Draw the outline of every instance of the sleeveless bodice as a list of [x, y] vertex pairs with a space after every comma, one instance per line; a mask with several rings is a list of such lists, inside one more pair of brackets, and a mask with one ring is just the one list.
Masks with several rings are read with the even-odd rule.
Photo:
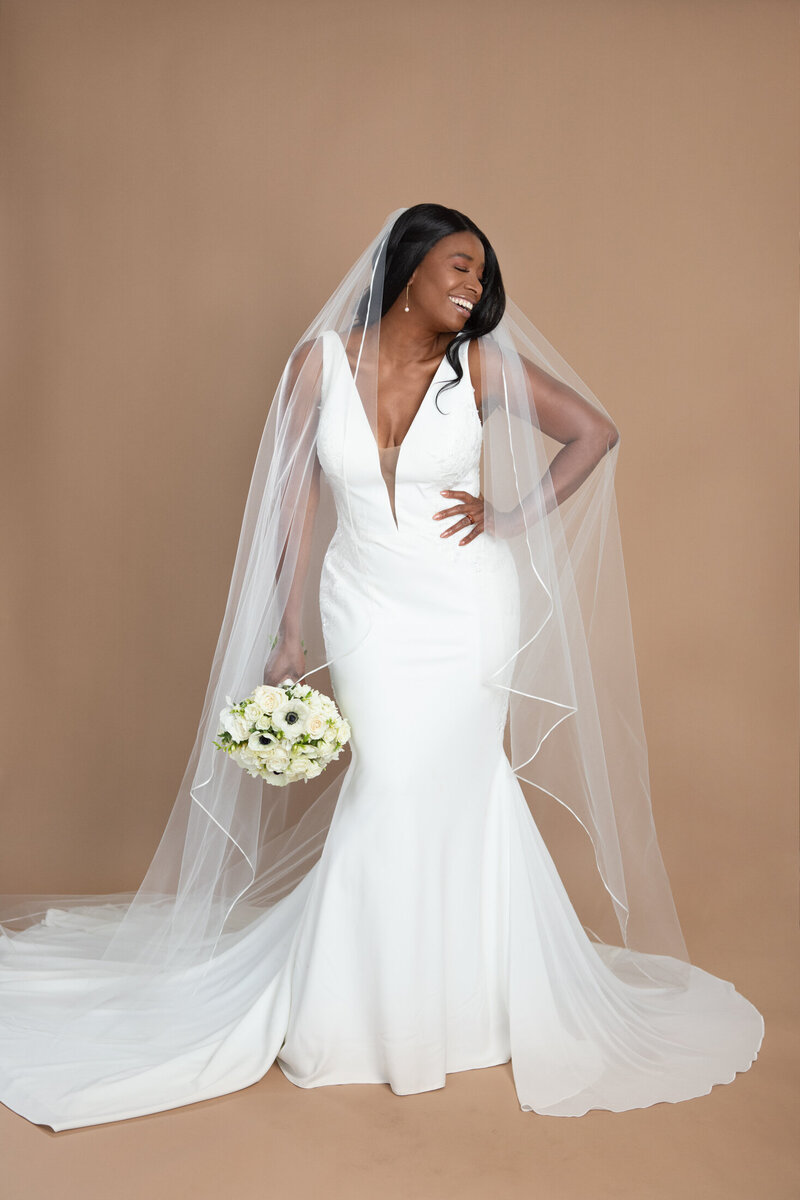
[[443, 489], [463, 489], [477, 496], [480, 491], [480, 462], [482, 427], [469, 374], [466, 342], [459, 349], [463, 377], [452, 387], [438, 394], [442, 385], [457, 376], [446, 357], [442, 359], [406, 435], [398, 446], [380, 449], [371, 428], [349, 364], [343, 342], [335, 330], [323, 333], [323, 375], [317, 453], [336, 502], [339, 539], [357, 536], [361, 545], [370, 542], [398, 550], [423, 544], [450, 555], [455, 550], [473, 552], [482, 539], [478, 537], [466, 546], [458, 547], [459, 534], [440, 539], [441, 530], [454, 523], [455, 518], [433, 521], [433, 514], [457, 501], [440, 496]]

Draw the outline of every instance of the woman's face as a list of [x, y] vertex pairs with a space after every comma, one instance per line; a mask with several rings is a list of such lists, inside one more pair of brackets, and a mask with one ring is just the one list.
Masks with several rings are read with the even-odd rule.
[[[437, 330], [459, 331], [466, 323], [474, 306], [479, 302], [483, 291], [482, 282], [485, 264], [483, 246], [479, 238], [471, 232], [459, 232], [445, 236], [431, 248], [410, 277], [409, 308]], [[399, 299], [404, 308], [406, 294], [404, 289]]]

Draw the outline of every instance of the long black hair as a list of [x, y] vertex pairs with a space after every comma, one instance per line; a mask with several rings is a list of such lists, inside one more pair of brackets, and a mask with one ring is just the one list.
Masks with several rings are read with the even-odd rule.
[[[481, 297], [462, 328], [449, 343], [446, 356], [457, 377], [448, 381], [440, 391], [457, 384], [464, 375], [458, 353], [464, 342], [488, 333], [498, 325], [504, 313], [506, 304], [505, 291], [496, 254], [487, 237], [469, 217], [455, 209], [432, 203], [420, 203], [405, 210], [393, 224], [387, 241], [381, 317], [391, 308], [406, 285], [411, 274], [433, 246], [444, 237], [457, 232], [468, 231], [481, 240], [485, 257]], [[356, 324], [363, 325], [368, 301], [366, 292], [358, 308]]]

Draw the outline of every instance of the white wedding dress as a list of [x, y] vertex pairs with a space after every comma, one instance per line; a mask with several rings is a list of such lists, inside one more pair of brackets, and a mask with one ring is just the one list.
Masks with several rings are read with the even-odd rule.
[[[259, 1080], [274, 1062], [298, 1086], [383, 1082], [402, 1095], [444, 1087], [447, 1073], [510, 1062], [522, 1109], [557, 1116], [581, 1115], [591, 1108], [622, 1110], [702, 1096], [751, 1066], [765, 1033], [762, 1015], [730, 983], [693, 966], [686, 991], [649, 984], [637, 971], [611, 971], [620, 949], [590, 941], [571, 904], [502, 746], [508, 692], [481, 684], [479, 659], [515, 647], [518, 597], [514, 562], [507, 543], [480, 535], [463, 547], [431, 515], [451, 503], [439, 494], [446, 487], [478, 493], [482, 428], [462, 346], [463, 379], [438, 398], [445, 422], [434, 407], [435, 391], [454, 372], [444, 357], [401, 446], [381, 454], [363, 409], [340, 337], [330, 330], [324, 336], [324, 380], [318, 439], [318, 456], [337, 502], [338, 526], [323, 563], [319, 603], [336, 702], [352, 724], [351, 756], [321, 856], [297, 886], [213, 963], [214, 989], [201, 1010], [169, 1014], [169, 992], [143, 994], [131, 1010], [84, 1008], [66, 1033], [50, 1043], [30, 1031], [29, 1013], [41, 1029], [43, 1013], [106, 986], [84, 963], [104, 936], [102, 915], [54, 912], [0, 953], [0, 1100], [29, 1119], [61, 1129], [136, 1116], [235, 1091]], [[348, 633], [368, 602], [373, 607], [370, 632], [351, 654]], [[496, 645], [476, 647], [477, 630], [493, 629]], [[349, 504], [341, 503], [346, 468]]]

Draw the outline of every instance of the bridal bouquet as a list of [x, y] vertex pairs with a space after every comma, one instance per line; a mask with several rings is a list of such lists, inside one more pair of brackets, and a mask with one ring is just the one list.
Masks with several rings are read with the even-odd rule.
[[220, 725], [214, 745], [227, 754], [253, 777], [261, 777], [271, 784], [281, 786], [299, 780], [307, 780], [320, 774], [329, 763], [338, 757], [351, 732], [349, 722], [341, 716], [333, 700], [305, 684], [296, 683], [281, 685], [261, 685], [238, 704], [226, 695], [227, 706], [220, 711]]

